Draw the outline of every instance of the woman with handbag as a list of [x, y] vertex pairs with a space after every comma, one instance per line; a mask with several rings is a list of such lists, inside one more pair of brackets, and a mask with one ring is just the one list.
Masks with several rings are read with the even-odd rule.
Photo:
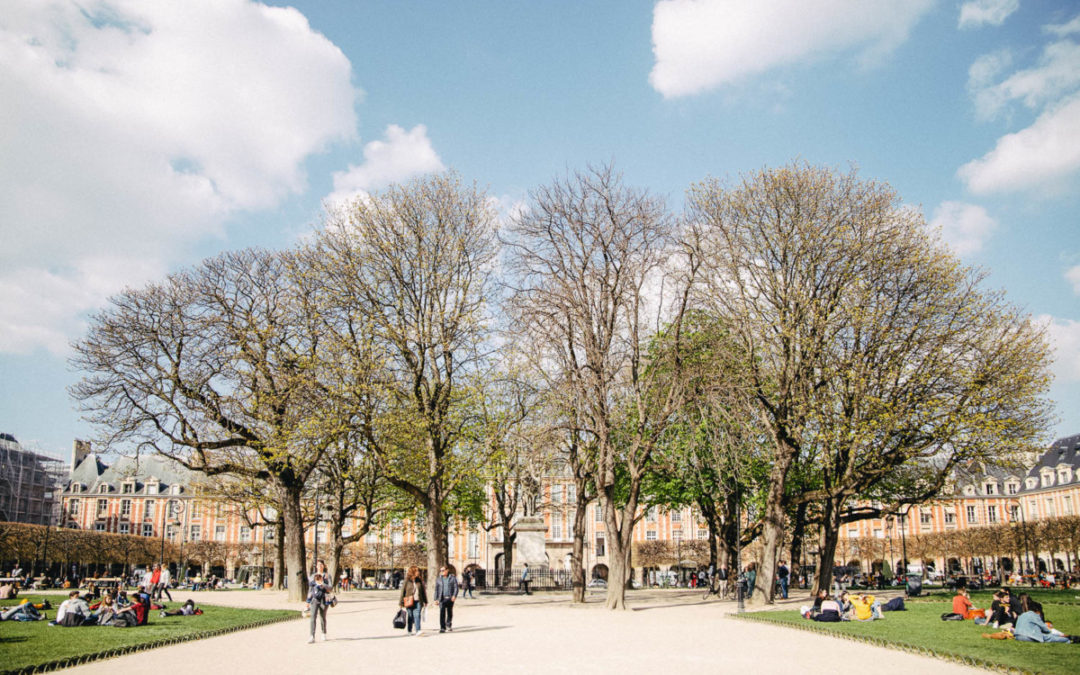
[[401, 595], [399, 601], [399, 606], [405, 609], [408, 617], [407, 630], [409, 634], [419, 636], [421, 632], [421, 613], [423, 608], [428, 602], [424, 583], [417, 566], [411, 566], [408, 570], [405, 581], [401, 587]]
[[314, 643], [316, 635], [316, 622], [321, 616], [322, 638], [324, 643], [327, 639], [326, 620], [327, 608], [329, 604], [330, 585], [324, 581], [322, 573], [316, 572], [313, 577], [307, 600], [309, 606], [311, 621], [311, 636], [308, 643]]

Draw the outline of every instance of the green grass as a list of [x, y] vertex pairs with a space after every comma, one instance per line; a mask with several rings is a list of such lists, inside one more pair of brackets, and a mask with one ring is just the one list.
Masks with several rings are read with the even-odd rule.
[[[0, 675], [30, 671], [34, 667], [51, 664], [62, 667], [103, 657], [119, 655], [135, 649], [144, 649], [202, 637], [274, 621], [300, 617], [300, 612], [289, 610], [259, 610], [200, 605], [205, 614], [193, 616], [160, 617], [157, 610], [151, 612], [148, 625], [129, 628], [102, 627], [94, 626], [71, 628], [48, 625], [48, 621], [28, 622], [4, 621], [0, 625]], [[48, 598], [54, 608], [47, 611], [48, 620], [53, 620], [60, 599], [52, 594]], [[40, 602], [44, 596], [30, 595], [31, 602]], [[169, 609], [179, 608], [180, 602], [168, 604]], [[0, 606], [6, 607], [16, 603], [5, 600]]]
[[[1041, 644], [981, 638], [982, 633], [996, 632], [991, 627], [976, 625], [971, 621], [946, 622], [939, 619], [942, 613], [951, 611], [951, 600], [939, 600], [907, 603], [908, 611], [887, 613], [882, 621], [865, 622], [819, 623], [805, 619], [796, 611], [767, 611], [738, 615], [752, 619], [795, 626], [864, 639], [877, 644], [885, 643], [909, 650], [930, 652], [941, 657], [958, 660], [974, 659], [976, 665], [1025, 672], [1059, 675], [1080, 673], [1080, 644]], [[1080, 606], [1048, 605], [1044, 607], [1047, 618], [1059, 629], [1068, 634], [1080, 633]], [[975, 593], [972, 599], [977, 607], [988, 608], [991, 593]]]

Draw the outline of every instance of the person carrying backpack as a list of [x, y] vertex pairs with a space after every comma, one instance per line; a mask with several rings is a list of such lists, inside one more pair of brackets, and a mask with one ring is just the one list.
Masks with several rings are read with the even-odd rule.
[[307, 599], [311, 617], [311, 636], [308, 643], [315, 643], [316, 625], [317, 619], [321, 616], [322, 633], [323, 641], [327, 641], [326, 616], [330, 589], [321, 572], [315, 572]]

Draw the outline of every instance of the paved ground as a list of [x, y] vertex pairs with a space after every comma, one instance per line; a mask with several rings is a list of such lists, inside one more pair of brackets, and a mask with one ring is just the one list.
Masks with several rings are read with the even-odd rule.
[[[768, 673], [830, 673], [860, 665], [857, 670], [877, 675], [923, 673], [974, 673], [978, 671], [937, 660], [805, 632], [725, 618], [734, 605], [714, 600], [702, 603], [699, 593], [686, 591], [632, 592], [633, 611], [609, 612], [600, 607], [601, 595], [594, 593], [585, 607], [571, 607], [565, 595], [479, 596], [474, 600], [459, 600], [453, 633], [438, 634], [438, 608], [431, 608], [421, 637], [408, 637], [390, 626], [396, 607], [396, 595], [382, 591], [344, 593], [338, 607], [329, 611], [329, 641], [307, 645], [308, 620], [288, 622], [98, 662], [65, 671], [80, 674], [181, 673], [245, 675], [358, 673], [528, 673], [660, 673], [664, 675], [729, 672]], [[226, 591], [173, 596], [179, 601], [192, 596], [197, 602], [249, 607], [290, 607], [280, 592]]]

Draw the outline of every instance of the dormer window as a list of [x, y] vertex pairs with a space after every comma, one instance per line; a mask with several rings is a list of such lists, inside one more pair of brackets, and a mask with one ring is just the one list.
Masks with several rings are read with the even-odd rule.
[[1071, 480], [1072, 469], [1068, 466], [1059, 466], [1057, 471], [1058, 475], [1058, 484], [1068, 484]]
[[1038, 479], [1034, 477], [1028, 477], [1026, 480], [1026, 486], [1028, 490], [1035, 489], [1038, 485]]
[[158, 479], [151, 477], [146, 484], [146, 494], [159, 494], [160, 490], [160, 483]]
[[985, 483], [984, 490], [986, 495], [994, 495], [996, 492], [996, 484], [992, 482]]
[[1016, 481], [1010, 481], [1006, 486], [1007, 493], [1011, 495], [1016, 494], [1019, 490], [1019, 483]]
[[109, 492], [109, 487], [107, 484], [103, 484], [99, 486], [99, 493], [101, 494], [105, 494]]
[[80, 493], [84, 490], [82, 484], [78, 483], [72, 483], [70, 486], [70, 493]]
[[122, 494], [133, 494], [135, 490], [135, 482], [132, 480], [126, 480], [122, 485]]
[[182, 489], [180, 485], [173, 485], [170, 489], [170, 493], [174, 495], [178, 495], [182, 493]]
[[1052, 469], [1046, 468], [1041, 473], [1041, 479], [1042, 487], [1050, 487], [1053, 483], [1053, 479], [1054, 473]]
[[974, 486], [969, 485], [964, 487], [964, 494], [967, 496], [974, 496], [975, 494], [975, 490]]

